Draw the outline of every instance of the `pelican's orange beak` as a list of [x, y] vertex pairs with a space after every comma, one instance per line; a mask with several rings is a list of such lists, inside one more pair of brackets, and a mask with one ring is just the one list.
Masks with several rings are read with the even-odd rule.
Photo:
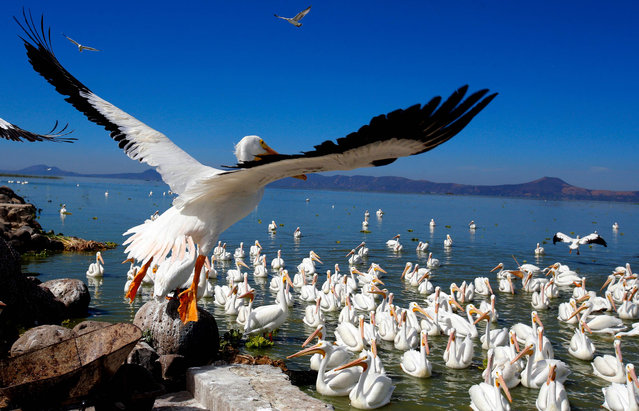
[[497, 379], [497, 383], [499, 387], [503, 390], [509, 402], [512, 403], [512, 398], [506, 383], [505, 382], [502, 376], [498, 372]]
[[368, 360], [368, 356], [364, 355], [364, 356], [358, 358], [346, 364], [340, 366], [334, 369], [334, 371], [339, 371], [343, 369], [352, 367], [357, 366], [362, 366], [362, 367], [364, 371], [368, 368], [368, 364], [365, 362]]
[[306, 339], [302, 345], [302, 347], [304, 347], [309, 343], [316, 337], [320, 338], [321, 340], [323, 336], [322, 331], [323, 326], [318, 326], [314, 332]]
[[135, 260], [133, 258], [129, 258], [127, 259], [123, 261], [122, 260], [122, 264], [129, 263], [135, 263]]
[[326, 353], [323, 348], [322, 350], [320, 343], [295, 353], [286, 357], [288, 359], [306, 355], [309, 355], [319, 353], [323, 358], [326, 354]]
[[514, 358], [510, 362], [511, 365], [515, 363], [520, 360], [523, 356], [533, 354], [533, 344], [529, 344], [526, 348], [520, 351], [518, 355]]
[[430, 319], [431, 321], [435, 321], [434, 320], [422, 307], [417, 304], [414, 305], [413, 310], [414, 312], [418, 312]]

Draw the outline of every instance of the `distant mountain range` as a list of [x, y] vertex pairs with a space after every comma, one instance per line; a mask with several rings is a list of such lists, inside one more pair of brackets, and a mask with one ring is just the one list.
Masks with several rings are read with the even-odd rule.
[[[315, 189], [377, 192], [432, 194], [465, 195], [498, 196], [553, 200], [586, 200], [639, 202], [639, 191], [626, 191], [592, 190], [571, 185], [558, 178], [552, 177], [544, 177], [527, 183], [487, 186], [489, 185], [467, 185], [451, 183], [437, 183], [425, 180], [413, 180], [401, 177], [343, 176], [344, 175], [327, 176], [316, 174], [311, 174], [306, 181], [290, 178], [277, 181], [268, 186], [272, 188], [301, 189], [310, 190]], [[150, 181], [161, 181], [160, 175], [154, 170], [149, 170], [139, 173], [95, 174], [83, 174], [62, 170], [56, 167], [44, 165], [37, 165], [18, 170], [0, 170], [0, 173], [39, 176], [67, 176], [130, 179], [138, 179]]]
[[107, 178], [120, 179], [134, 179], [152, 181], [162, 181], [161, 176], [156, 171], [151, 169], [138, 173], [125, 173], [103, 174], [84, 174], [68, 171], [66, 171], [54, 166], [42, 165], [35, 165], [19, 170], [0, 170], [0, 173], [20, 175], [39, 176], [62, 176], [85, 177]]

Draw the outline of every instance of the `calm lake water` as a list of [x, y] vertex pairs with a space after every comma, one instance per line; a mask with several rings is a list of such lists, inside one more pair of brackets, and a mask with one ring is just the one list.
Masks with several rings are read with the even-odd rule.
[[[243, 240], [246, 250], [258, 238], [270, 263], [279, 248], [291, 273], [311, 249], [319, 254], [324, 264], [318, 266], [322, 282], [326, 270], [339, 263], [344, 271], [348, 266], [346, 253], [365, 240], [371, 252], [366, 263], [377, 262], [389, 273], [383, 278], [387, 288], [395, 294], [395, 303], [407, 307], [410, 301], [422, 302], [424, 297], [398, 279], [406, 262], [425, 264], [425, 257], [415, 253], [416, 239], [428, 241], [433, 255], [443, 263], [434, 273], [432, 281], [447, 291], [452, 281], [459, 283], [480, 275], [489, 277], [495, 290], [498, 284], [490, 270], [502, 261], [508, 269], [516, 267], [512, 257], [544, 267], [558, 261], [587, 277], [587, 289], [598, 290], [614, 268], [628, 262], [639, 270], [639, 210], [638, 204], [570, 201], [558, 202], [502, 198], [289, 190], [268, 189], [256, 210], [221, 235], [231, 253]], [[162, 194], [169, 189], [161, 183], [74, 178], [50, 179], [1, 177], [0, 183], [7, 185], [41, 209], [39, 220], [44, 229], [93, 240], [123, 243], [122, 233], [147, 218], [157, 210], [163, 211], [171, 205], [172, 197]], [[468, 388], [481, 381], [480, 369], [486, 354], [477, 342], [472, 366], [461, 371], [445, 368], [442, 358], [447, 339], [443, 336], [430, 338], [433, 377], [423, 380], [404, 375], [399, 366], [401, 353], [385, 342], [380, 351], [387, 373], [397, 385], [391, 403], [386, 409], [419, 409], [425, 406], [435, 409], [466, 409], [470, 401]], [[566, 352], [574, 328], [556, 321], [558, 303], [568, 300], [569, 291], [563, 290], [548, 312], [539, 313], [555, 349], [555, 356], [568, 364], [573, 372], [565, 384], [573, 409], [598, 409], [603, 402], [601, 388], [609, 384], [592, 376], [590, 363], [575, 359]], [[91, 299], [90, 318], [108, 321], [131, 321], [138, 308], [150, 298], [148, 289], [131, 305], [123, 299], [123, 290], [128, 264], [122, 266], [123, 247], [104, 252], [105, 276], [99, 283], [89, 281]], [[62, 253], [50, 257], [25, 261], [22, 271], [39, 273], [42, 281], [64, 277], [86, 280], [85, 271], [94, 258], [94, 254]], [[274, 348], [258, 352], [280, 359], [298, 351], [301, 343], [311, 331], [302, 321], [305, 304], [297, 301], [287, 323], [280, 329]], [[498, 293], [499, 328], [529, 321], [531, 308], [529, 293], [509, 294]], [[581, 255], [569, 255], [566, 244], [551, 245], [555, 231], [585, 235], [595, 230], [608, 242], [608, 247], [582, 247]], [[512, 390], [514, 409], [534, 409], [537, 391], [520, 386]], [[199, 304], [215, 314], [221, 333], [238, 326], [213, 304], [212, 299], [202, 299]], [[639, 365], [639, 340], [630, 338], [622, 341], [624, 360]], [[248, 280], [258, 292], [255, 305], [271, 304], [275, 297], [266, 284], [256, 284], [251, 275]], [[611, 337], [592, 336], [598, 355], [613, 354]], [[405, 250], [397, 255], [386, 248], [385, 242], [399, 232]], [[348, 397], [330, 398], [318, 396], [341, 409], [349, 409]], [[308, 369], [308, 356], [286, 362], [291, 369]], [[360, 232], [365, 209], [371, 212], [369, 233]], [[532, 253], [537, 242], [545, 243], [546, 255], [538, 259]], [[327, 326], [331, 340], [338, 316], [327, 315]], [[446, 252], [442, 245], [447, 233], [455, 240], [452, 250]], [[267, 233], [267, 225], [272, 219], [281, 225], [275, 235]], [[219, 282], [224, 282], [227, 267], [217, 265]], [[58, 210], [63, 202], [71, 214], [62, 219]], [[6, 184], [8, 179], [29, 180], [29, 185]], [[292, 233], [298, 225], [304, 237], [294, 241]], [[379, 207], [385, 211], [383, 219], [376, 219], [375, 212]], [[467, 228], [470, 220], [476, 221], [477, 228], [473, 233]], [[432, 217], [438, 224], [431, 231], [428, 223]], [[614, 232], [610, 225], [619, 221], [620, 229]], [[304, 387], [315, 396], [314, 387]]]

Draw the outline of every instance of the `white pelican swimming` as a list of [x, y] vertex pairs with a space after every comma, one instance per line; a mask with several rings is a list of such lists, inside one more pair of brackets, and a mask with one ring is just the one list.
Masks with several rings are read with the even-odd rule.
[[536, 247], [534, 251], [534, 254], [539, 256], [540, 255], [544, 255], [545, 253], [544, 247], [542, 247], [541, 248], [540, 243], [537, 243]]
[[301, 263], [297, 267], [298, 271], [306, 273], [306, 275], [313, 275], [316, 271], [315, 262], [322, 263], [319, 256], [315, 252], [311, 250], [308, 257], [304, 258]]
[[473, 231], [474, 230], [476, 229], [476, 222], [475, 224], [474, 220], [470, 220], [472, 221], [469, 224], [469, 230]]
[[271, 267], [272, 269], [277, 270], [285, 268], [285, 263], [281, 256], [281, 250], [278, 250], [277, 255], [278, 256], [274, 258], [271, 263]]
[[429, 244], [430, 243], [426, 242], [419, 241], [417, 246], [416, 248], [417, 253], [429, 251], [428, 250], [429, 246]]
[[460, 369], [469, 367], [472, 361], [473, 353], [473, 344], [470, 336], [467, 334], [463, 341], [459, 341], [456, 336], [456, 331], [453, 329], [450, 334], [446, 348], [443, 355], [443, 358], [447, 367], [455, 369]]
[[487, 350], [491, 348], [508, 345], [509, 332], [508, 328], [503, 328], [496, 330], [491, 330], [491, 325], [492, 321], [490, 319], [491, 316], [489, 311], [482, 314], [476, 321], [477, 322], [484, 320], [486, 321], [486, 326], [485, 333], [480, 338], [482, 349]]
[[405, 373], [418, 378], [427, 378], [431, 376], [432, 372], [432, 366], [427, 356], [431, 353], [428, 345], [427, 332], [422, 330], [420, 334], [420, 352], [413, 349], [406, 351], [402, 356], [400, 366]]
[[383, 217], [384, 213], [384, 212], [381, 208], [376, 211], [376, 216], [379, 218]]
[[303, 321], [307, 326], [312, 327], [316, 327], [320, 325], [325, 323], [324, 313], [320, 309], [321, 297], [317, 296], [315, 305], [308, 305], [305, 309], [305, 313]]
[[293, 17], [292, 18], [282, 17], [276, 14], [273, 15], [276, 17], [285, 20], [297, 27], [301, 27], [302, 25], [303, 24], [299, 21], [310, 12], [311, 6], [309, 6], [309, 7], [298, 13]]
[[521, 384], [526, 387], [531, 388], [540, 388], [548, 379], [549, 366], [552, 364], [556, 365], [555, 371], [557, 372], [556, 380], [564, 383], [570, 373], [570, 370], [564, 362], [554, 359], [550, 359], [535, 361], [531, 358], [534, 353], [533, 344], [528, 344], [511, 362], [513, 365], [523, 357], [527, 355], [526, 364], [521, 374]]
[[235, 259], [241, 259], [245, 258], [246, 254], [243, 248], [243, 242], [240, 242], [240, 246], [237, 248], [235, 250], [233, 255]]
[[433, 218], [432, 217], [429, 223], [429, 225], [431, 229], [435, 227], [436, 225], [436, 224]]
[[254, 269], [254, 277], [257, 278], [267, 278], [268, 276], [268, 271], [266, 263], [266, 257], [267, 256], [263, 255], [260, 258], [260, 264], [256, 265]]
[[244, 273], [242, 272], [240, 267], [250, 268], [241, 260], [236, 258], [235, 263], [235, 268], [233, 269], [229, 269], [227, 272], [227, 278], [226, 276], [227, 281], [235, 283], [235, 282], [239, 282], [243, 280], [244, 278]]
[[293, 237], [297, 239], [301, 238], [302, 237], [302, 233], [301, 232], [300, 227], [297, 227], [293, 234]]
[[318, 276], [316, 272], [313, 277], [311, 284], [304, 284], [300, 289], [300, 300], [307, 302], [314, 301], [319, 295], [319, 291], [316, 287]]
[[[297, 176], [303, 179], [305, 173], [356, 169], [360, 167], [387, 165], [401, 157], [418, 154], [430, 150], [454, 137], [488, 104], [493, 100], [496, 94], [487, 95], [488, 90], [481, 90], [465, 98], [468, 86], [459, 87], [442, 105], [439, 96], [423, 107], [418, 105], [405, 110], [397, 110], [388, 116], [378, 116], [367, 126], [335, 142], [329, 141], [316, 146], [314, 150], [294, 155], [280, 155], [272, 149], [258, 136], [246, 136], [235, 147], [237, 165], [228, 170], [220, 170], [203, 165], [173, 143], [167, 137], [97, 96], [63, 67], [53, 53], [44, 24], [37, 25], [25, 11], [23, 23], [19, 23], [25, 32], [24, 45], [33, 68], [55, 87], [77, 109], [85, 114], [88, 119], [106, 128], [128, 156], [156, 168], [171, 191], [178, 195], [173, 201], [173, 205], [156, 220], [133, 227], [124, 234], [131, 236], [125, 241], [127, 257], [146, 263], [153, 258], [158, 265], [166, 258], [173, 246], [191, 236], [199, 248], [199, 258], [209, 255], [222, 232], [255, 209], [263, 195], [265, 186], [271, 182], [287, 177]], [[186, 293], [178, 310], [183, 322], [197, 320], [197, 310], [187, 309], [197, 302], [193, 293]], [[402, 130], [399, 134], [395, 132], [389, 134], [389, 130]]]
[[244, 331], [244, 335], [271, 332], [279, 328], [286, 320], [289, 314], [289, 310], [284, 293], [285, 293], [284, 283], [292, 283], [288, 274], [285, 271], [281, 277], [282, 284], [278, 292], [279, 303], [261, 306], [253, 309], [247, 319]]
[[335, 371], [357, 366], [362, 366], [362, 373], [356, 385], [350, 392], [349, 397], [351, 406], [360, 409], [372, 409], [379, 408], [389, 403], [390, 399], [395, 387], [392, 383], [392, 380], [384, 373], [380, 373], [373, 371], [372, 362], [373, 360], [371, 352], [347, 364], [341, 366], [335, 369]]
[[591, 315], [594, 309], [594, 304], [586, 300], [582, 305], [575, 310], [572, 315], [573, 317], [584, 311], [582, 318], [593, 333], [615, 334], [626, 329], [627, 328], [619, 318], [603, 314], [595, 315]]
[[394, 345], [397, 350], [403, 351], [415, 348], [419, 343], [419, 331], [412, 326], [407, 320], [407, 314], [406, 310], [402, 311], [402, 315], [398, 329], [396, 335], [394, 339]]
[[[332, 369], [338, 366], [346, 363], [351, 360], [353, 353], [346, 349], [345, 347], [334, 344], [332, 344], [332, 349], [330, 353], [327, 351], [328, 358], [326, 366], [327, 369]], [[318, 338], [318, 342], [323, 341], [326, 334], [326, 329], [323, 324], [317, 326], [315, 330], [302, 344], [302, 348], [309, 344], [316, 337]], [[315, 353], [310, 360], [310, 368], [313, 370], [318, 371], [320, 367], [323, 356], [319, 353]]]
[[349, 265], [356, 265], [361, 263], [362, 262], [362, 258], [356, 250], [357, 249], [352, 249], [345, 257], [349, 258], [348, 261]]
[[262, 249], [262, 247], [258, 240], [255, 240], [254, 245], [251, 246], [249, 250], [249, 254], [252, 256], [256, 256], [259, 255]]
[[96, 51], [101, 51], [97, 49], [92, 47], [82, 45], [77, 42], [68, 36], [67, 36], [63, 34], [69, 41], [78, 47], [78, 51], [81, 52], [85, 51], [83, 50]]
[[427, 261], [427, 268], [432, 269], [439, 267], [440, 263], [441, 262], [437, 259], [432, 257], [432, 252], [430, 252]]
[[90, 264], [86, 272], [86, 276], [95, 278], [98, 277], [102, 277], [104, 274], [104, 266], [103, 268], [104, 261], [101, 255], [101, 251], [97, 251], [95, 257], [96, 258], [95, 263]]
[[400, 238], [400, 234], [396, 234], [392, 239], [386, 241], [386, 243], [387, 247], [392, 248], [397, 247], [395, 246], [400, 245], [399, 238]]
[[268, 225], [268, 231], [273, 233], [277, 231], [277, 225], [274, 220]]
[[639, 390], [639, 384], [635, 373], [633, 364], [626, 364], [626, 384], [613, 383], [612, 385], [606, 388], [601, 388], [605, 399], [602, 407], [612, 411], [635, 411], [639, 410], [639, 399], [637, 398], [635, 386]]
[[[512, 402], [512, 398], [506, 383], [499, 372], [496, 372], [496, 378], [492, 378], [491, 373], [488, 373], [484, 382], [471, 386], [469, 393], [471, 399], [470, 408], [476, 411], [507, 411], [511, 410], [510, 403]], [[506, 395], [506, 399], [501, 393], [502, 389]]]
[[591, 364], [592, 366], [594, 375], [605, 380], [616, 383], [623, 383], [625, 380], [625, 373], [622, 354], [620, 346], [622, 342], [616, 337], [613, 344], [615, 355], [613, 356], [608, 354], [595, 357]]
[[321, 359], [316, 380], [316, 389], [319, 394], [327, 396], [345, 396], [349, 394], [360, 379], [360, 372], [357, 370], [347, 370], [341, 371], [340, 367], [327, 372], [328, 364], [336, 347], [324, 340], [321, 340], [316, 344], [300, 351], [287, 357], [288, 359], [305, 355], [320, 354], [322, 359]]
[[556, 380], [556, 364], [550, 364], [549, 367], [548, 376], [546, 382], [541, 387], [536, 402], [537, 409], [541, 411], [569, 411], [570, 407], [565, 388], [563, 384]]
[[367, 247], [365, 242], [363, 242], [357, 247], [357, 251], [361, 258], [368, 256], [369, 252], [369, 248]]
[[579, 234], [575, 239], [561, 232], [557, 232], [553, 237], [553, 244], [558, 242], [562, 242], [569, 243], [569, 254], [575, 249], [577, 254], [580, 254], [579, 249], [579, 245], [592, 244], [600, 244], [607, 248], [607, 244], [603, 238], [596, 233], [593, 233], [580, 238]]
[[248, 299], [249, 301], [248, 305], [241, 305], [239, 306], [237, 315], [236, 322], [243, 327], [246, 325], [246, 322], [251, 313], [253, 308], [253, 304], [255, 296], [255, 290], [252, 289], [244, 294], [238, 296], [239, 299]]
[[618, 222], [614, 222], [612, 226], [613, 231], [614, 230], [618, 230], [619, 228], [619, 226]]
[[361, 315], [358, 316], [358, 327], [349, 322], [343, 322], [339, 324], [334, 332], [337, 344], [346, 347], [349, 351], [358, 352], [364, 349], [364, 317]]
[[488, 278], [489, 277], [477, 277], [474, 279], [475, 293], [476, 293], [480, 295], [492, 295], [493, 293], [492, 287], [490, 286], [490, 282]]
[[446, 238], [444, 241], [444, 246], [445, 248], [449, 248], [452, 247], [453, 243], [453, 241], [449, 234], [448, 235], [447, 233]]
[[591, 340], [585, 333], [588, 328], [584, 321], [580, 321], [578, 328], [575, 329], [575, 332], [571, 339], [570, 344], [568, 350], [569, 354], [577, 358], [585, 361], [589, 361], [593, 359], [595, 351], [595, 347]]
[[[67, 212], [66, 204], [62, 204], [62, 205], [59, 211], [60, 215], [65, 215]], [[1, 130], [1, 126], [0, 128]]]

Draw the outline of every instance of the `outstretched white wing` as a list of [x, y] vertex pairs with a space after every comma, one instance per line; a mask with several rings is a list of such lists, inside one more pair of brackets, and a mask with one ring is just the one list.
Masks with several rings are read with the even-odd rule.
[[54, 86], [59, 93], [68, 96], [66, 100], [85, 115], [88, 119], [104, 127], [129, 157], [155, 167], [165, 181], [176, 194], [182, 193], [194, 177], [215, 174], [220, 171], [203, 165], [181, 149], [164, 135], [99, 97], [67, 71], [59, 62], [52, 51], [50, 33], [39, 32], [31, 17], [24, 14], [25, 21], [24, 25], [14, 18], [32, 42], [22, 37], [30, 61], [35, 70]]
[[559, 232], [558, 232], [554, 235], [553, 240], [553, 244], [558, 242], [562, 242], [571, 243], [576, 240], [575, 239], [563, 233]]
[[579, 244], [583, 245], [585, 244], [589, 244], [593, 243], [602, 245], [606, 247], [607, 247], [607, 243], [605, 241], [600, 235], [596, 233], [592, 233], [579, 239]]

